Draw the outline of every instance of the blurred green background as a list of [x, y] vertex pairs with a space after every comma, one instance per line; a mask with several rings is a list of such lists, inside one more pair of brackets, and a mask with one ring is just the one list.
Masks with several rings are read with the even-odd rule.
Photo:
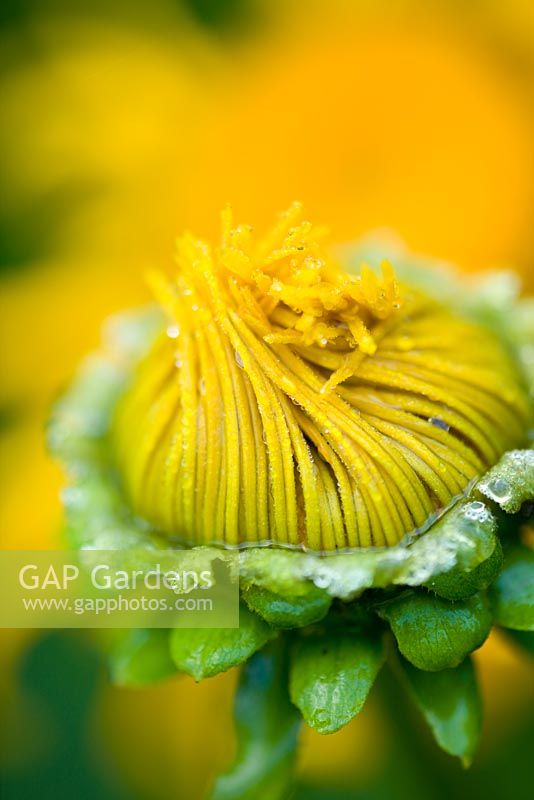
[[[293, 199], [301, 199], [312, 218], [330, 225], [334, 241], [344, 241], [374, 229], [393, 229], [413, 250], [456, 261], [465, 271], [514, 264], [529, 291], [534, 285], [534, 9], [531, 0], [434, 0], [218, 0], [4, 0], [0, 12], [1, 103], [0, 154], [3, 194], [0, 210], [0, 546], [4, 548], [50, 548], [60, 543], [60, 473], [45, 453], [43, 427], [51, 403], [85, 352], [97, 344], [102, 320], [111, 312], [148, 299], [143, 274], [154, 265], [171, 268], [174, 236], [186, 226], [207, 237], [216, 233], [220, 208], [230, 200], [238, 218], [260, 226]], [[26, 798], [198, 798], [232, 753], [231, 705], [234, 673], [196, 685], [184, 677], [139, 691], [111, 687], [93, 638], [74, 632], [4, 632], [0, 633], [0, 795], [11, 800]], [[515, 646], [494, 635], [476, 656], [487, 712], [481, 753], [469, 773], [436, 751], [415, 715], [392, 691], [386, 674], [362, 715], [340, 733], [326, 739], [306, 731], [300, 762], [298, 798], [500, 798], [532, 796], [532, 671]]]

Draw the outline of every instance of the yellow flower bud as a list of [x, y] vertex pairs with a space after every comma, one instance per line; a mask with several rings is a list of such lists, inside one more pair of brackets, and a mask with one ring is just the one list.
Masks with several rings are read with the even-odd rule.
[[189, 544], [254, 545], [271, 543], [320, 551], [395, 544], [407, 534], [424, 528], [507, 450], [523, 444], [529, 410], [528, 399], [511, 356], [489, 331], [460, 317], [423, 294], [397, 281], [392, 265], [383, 263], [381, 277], [364, 264], [359, 275], [348, 274], [320, 243], [324, 232], [304, 219], [296, 202], [258, 242], [247, 225], [234, 227], [230, 208], [223, 211], [221, 243], [214, 249], [187, 233], [178, 242], [177, 271], [171, 280], [157, 273], [150, 278], [153, 289], [168, 318], [168, 326], [139, 368], [115, 415], [114, 439], [117, 461], [133, 509], [171, 537]]

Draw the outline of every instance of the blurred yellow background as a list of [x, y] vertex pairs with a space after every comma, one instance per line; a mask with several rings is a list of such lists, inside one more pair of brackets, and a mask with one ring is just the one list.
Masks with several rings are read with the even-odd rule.
[[[346, 241], [374, 229], [393, 229], [415, 251], [456, 261], [465, 271], [514, 264], [529, 290], [534, 287], [534, 7], [529, 0], [436, 0], [359, 0], [219, 0], [86, 1], [8, 0], [0, 16], [2, 122], [0, 156], [5, 198], [0, 213], [1, 333], [0, 444], [0, 547], [49, 548], [60, 542], [59, 470], [45, 454], [43, 428], [50, 405], [84, 353], [97, 344], [102, 321], [108, 314], [149, 298], [142, 275], [154, 264], [171, 269], [174, 237], [186, 226], [207, 237], [217, 232], [219, 208], [231, 201], [239, 219], [261, 226], [293, 199], [302, 199], [311, 218], [330, 225], [333, 241]], [[212, 773], [228, 759], [232, 674], [195, 688], [184, 679], [137, 692], [99, 686], [90, 719], [92, 737], [102, 746], [127, 789], [125, 797], [197, 797]], [[379, 703], [374, 702], [347, 730], [327, 740], [307, 734], [300, 768], [304, 783], [343, 785], [344, 776], [359, 775], [362, 783], [384, 773], [393, 737]], [[524, 725], [529, 675], [519, 654], [495, 636], [478, 657], [488, 710], [481, 773], [510, 732]], [[12, 683], [28, 644], [28, 634], [3, 633], [2, 706], [19, 736], [0, 756], [8, 764], [42, 756], [39, 746], [28, 750], [23, 731], [36, 718]], [[475, 798], [473, 781], [458, 785]]]

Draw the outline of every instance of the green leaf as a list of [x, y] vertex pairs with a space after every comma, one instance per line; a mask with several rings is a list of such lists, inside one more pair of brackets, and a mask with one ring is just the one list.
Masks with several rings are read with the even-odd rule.
[[439, 746], [448, 753], [461, 759], [464, 766], [469, 766], [479, 740], [482, 722], [482, 706], [473, 665], [471, 658], [466, 658], [457, 668], [432, 672], [419, 670], [403, 659], [401, 663], [403, 673], [406, 679], [415, 702], [428, 724]]
[[357, 632], [339, 628], [327, 632], [306, 634], [297, 643], [292, 654], [290, 673], [290, 693], [292, 701], [300, 710], [307, 724], [322, 734], [333, 733], [348, 723], [362, 708], [384, 660], [384, 648], [380, 638], [361, 631]]
[[112, 682], [121, 686], [136, 687], [150, 684], [175, 674], [177, 670], [170, 654], [169, 641], [169, 631], [164, 629], [131, 629], [120, 634], [109, 656], [109, 665]]
[[485, 595], [481, 593], [460, 602], [451, 602], [420, 590], [403, 596], [384, 604], [376, 609], [380, 616], [389, 622], [401, 653], [415, 666], [422, 670], [435, 671], [457, 667], [468, 654], [482, 644], [490, 631], [492, 620], [490, 609]]
[[171, 634], [170, 641], [171, 654], [177, 668], [198, 681], [225, 671], [240, 664], [246, 660], [276, 635], [272, 628], [245, 607], [240, 608], [240, 624], [238, 628], [174, 629]]
[[243, 667], [235, 703], [236, 730], [238, 742], [237, 756], [231, 769], [216, 780], [211, 800], [280, 800], [287, 798], [291, 786], [301, 717], [289, 699], [287, 688], [287, 661], [286, 642], [280, 639], [254, 655]]
[[519, 646], [519, 648], [527, 653], [531, 656], [534, 656], [534, 632], [528, 631], [514, 630], [509, 628], [504, 630], [508, 639], [509, 638]]
[[445, 599], [452, 600], [459, 600], [467, 598], [488, 587], [495, 578], [503, 564], [503, 550], [499, 539], [495, 536], [495, 547], [490, 557], [470, 571], [464, 571], [457, 569], [436, 576], [424, 585], [429, 589]]
[[504, 627], [524, 631], [534, 631], [534, 552], [526, 547], [518, 545], [510, 549], [506, 556], [505, 565], [490, 590], [490, 597], [496, 622]]
[[515, 513], [519, 511], [523, 503], [534, 498], [534, 450], [514, 450], [504, 454], [500, 460], [483, 478], [477, 485], [477, 490], [500, 506], [506, 513]]
[[332, 602], [332, 598], [323, 590], [319, 589], [312, 584], [307, 584], [302, 594], [283, 597], [265, 589], [252, 585], [244, 590], [243, 596], [248, 606], [267, 621], [272, 626], [278, 628], [289, 628], [302, 627], [319, 621], [326, 615]]

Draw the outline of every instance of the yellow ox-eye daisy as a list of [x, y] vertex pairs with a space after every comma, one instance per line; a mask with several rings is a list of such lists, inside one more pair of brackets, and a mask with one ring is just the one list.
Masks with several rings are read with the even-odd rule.
[[[111, 322], [101, 354], [88, 361], [55, 411], [49, 430], [50, 446], [66, 466], [70, 485], [64, 495], [69, 543], [86, 551], [111, 550], [129, 564], [167, 561], [196, 571], [217, 564], [239, 582], [239, 627], [132, 630], [120, 637], [109, 654], [112, 676], [120, 684], [139, 685], [179, 672], [200, 680], [243, 664], [236, 705], [239, 745], [234, 766], [215, 783], [213, 800], [280, 799], [288, 796], [301, 718], [322, 734], [337, 731], [360, 711], [386, 658], [408, 688], [442, 749], [470, 763], [482, 728], [480, 700], [470, 654], [484, 642], [494, 623], [531, 648], [534, 628], [534, 558], [530, 525], [534, 495], [534, 452], [529, 446], [534, 380], [532, 302], [515, 298], [510, 275], [468, 280], [396, 251], [389, 262], [378, 259], [370, 244], [344, 250], [339, 263], [320, 246], [322, 231], [304, 220], [296, 204], [257, 242], [248, 226], [233, 227], [230, 211], [223, 212], [222, 242], [215, 250], [188, 234], [179, 239], [177, 272], [171, 280], [157, 274], [150, 277], [160, 308], [141, 309]], [[356, 261], [359, 271], [342, 268]]]

